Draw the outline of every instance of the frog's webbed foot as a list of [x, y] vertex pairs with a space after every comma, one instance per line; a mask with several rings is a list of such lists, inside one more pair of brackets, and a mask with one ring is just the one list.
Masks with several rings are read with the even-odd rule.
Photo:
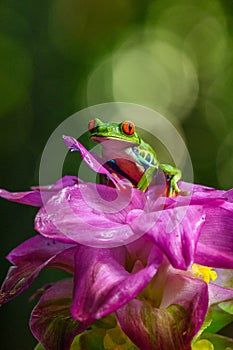
[[176, 194], [183, 195], [184, 191], [181, 191], [177, 183], [181, 178], [182, 174], [180, 170], [179, 169], [168, 164], [160, 164], [160, 167], [164, 174], [169, 185], [168, 193], [168, 197], [173, 197], [175, 192]]

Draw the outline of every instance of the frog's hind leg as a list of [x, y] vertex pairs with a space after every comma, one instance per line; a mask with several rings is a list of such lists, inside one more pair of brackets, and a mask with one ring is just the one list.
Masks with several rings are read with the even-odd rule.
[[163, 172], [165, 175], [167, 182], [168, 180], [169, 186], [168, 196], [171, 197], [173, 196], [173, 192], [180, 193], [181, 191], [178, 186], [177, 182], [181, 179], [182, 175], [181, 170], [168, 164], [160, 164], [160, 167]]

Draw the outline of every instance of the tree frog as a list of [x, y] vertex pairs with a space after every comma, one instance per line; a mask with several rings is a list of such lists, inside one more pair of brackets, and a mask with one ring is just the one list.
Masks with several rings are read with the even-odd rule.
[[99, 119], [90, 120], [88, 127], [90, 134], [90, 139], [96, 142], [100, 142], [102, 146], [102, 158], [106, 163], [111, 172], [117, 176], [126, 177], [138, 190], [145, 191], [158, 174], [159, 170], [163, 172], [168, 185], [168, 196], [171, 197], [180, 192], [180, 190], [177, 184], [181, 177], [181, 171], [172, 165], [159, 163], [156, 153], [151, 146], [143, 141], [137, 132], [134, 123], [130, 121], [124, 121], [120, 123], [104, 123]]

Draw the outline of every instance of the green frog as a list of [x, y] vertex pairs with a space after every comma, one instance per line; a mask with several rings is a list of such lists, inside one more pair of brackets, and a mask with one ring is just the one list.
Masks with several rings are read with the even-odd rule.
[[167, 187], [167, 194], [170, 198], [180, 192], [177, 182], [181, 179], [181, 171], [177, 168], [168, 164], [160, 164], [158, 160], [157, 155], [153, 148], [148, 143], [144, 142], [137, 132], [134, 123], [131, 121], [124, 121], [120, 123], [104, 123], [99, 119], [90, 120], [88, 127], [91, 140], [102, 143], [102, 157], [110, 171], [112, 173], [116, 176], [126, 178], [138, 189], [144, 192], [155, 179], [159, 172], [163, 172], [165, 176]]

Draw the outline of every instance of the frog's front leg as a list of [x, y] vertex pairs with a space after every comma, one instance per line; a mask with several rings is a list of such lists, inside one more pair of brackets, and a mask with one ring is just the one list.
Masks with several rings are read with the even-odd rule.
[[143, 174], [136, 187], [140, 190], [144, 192], [147, 189], [155, 175], [155, 174], [158, 170], [158, 168], [153, 166], [151, 166], [147, 168]]
[[168, 164], [160, 164], [159, 166], [162, 171], [163, 171], [165, 175], [167, 180], [170, 184], [168, 196], [171, 197], [172, 197], [174, 191], [178, 193], [181, 191], [178, 186], [177, 183], [181, 178], [182, 174], [180, 170], [179, 169]]

